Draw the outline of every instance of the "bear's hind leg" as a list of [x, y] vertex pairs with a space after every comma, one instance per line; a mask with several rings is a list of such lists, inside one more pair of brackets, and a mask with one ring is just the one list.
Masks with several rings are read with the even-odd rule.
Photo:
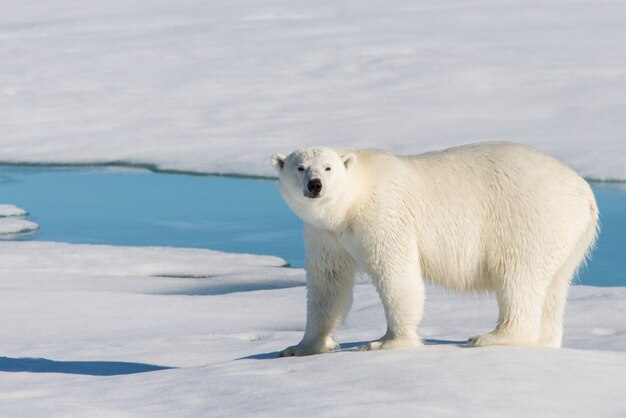
[[574, 272], [568, 271], [567, 277], [559, 275], [556, 276], [548, 289], [543, 307], [541, 325], [541, 331], [538, 345], [557, 348], [561, 347], [563, 331], [563, 318], [569, 282]]
[[475, 347], [497, 345], [536, 345], [539, 341], [543, 308], [547, 289], [541, 280], [535, 280], [541, 277], [538, 273], [532, 274], [526, 274], [506, 278], [499, 283], [496, 292], [499, 308], [499, 319], [496, 328], [489, 333], [470, 338], [468, 342], [468, 346]]
[[584, 253], [580, 251], [571, 254], [555, 275], [547, 291], [542, 314], [541, 333], [539, 341], [539, 345], [558, 348], [561, 347], [563, 331], [563, 319], [568, 289], [572, 279], [576, 272], [584, 257]]
[[586, 254], [593, 245], [597, 234], [596, 225], [597, 220], [592, 220], [576, 246], [574, 248], [556, 273], [547, 291], [542, 314], [541, 334], [539, 341], [539, 345], [558, 348], [561, 347], [563, 332], [563, 320], [568, 288], [578, 268], [582, 264]]

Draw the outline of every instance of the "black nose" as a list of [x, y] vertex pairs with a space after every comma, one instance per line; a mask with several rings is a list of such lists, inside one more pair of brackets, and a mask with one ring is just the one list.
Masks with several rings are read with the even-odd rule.
[[313, 195], [318, 196], [322, 189], [322, 184], [321, 180], [317, 179], [313, 179], [308, 182], [307, 187], [307, 188]]

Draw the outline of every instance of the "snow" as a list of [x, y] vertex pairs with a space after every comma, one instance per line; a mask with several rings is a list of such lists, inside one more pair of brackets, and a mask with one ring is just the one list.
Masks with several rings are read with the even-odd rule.
[[0, 62], [4, 63], [0, 78], [0, 160], [16, 162], [93, 162], [122, 161], [187, 171], [274, 175], [269, 163], [271, 154], [315, 144], [385, 148], [406, 155], [481, 140], [513, 140], [534, 146], [558, 157], [588, 177], [626, 180], [626, 96], [626, 46], [625, 3], [609, 0], [554, 1], [511, 1], [479, 0], [469, 3], [398, 0], [386, 1], [243, 1], [218, 3], [193, 0], [174, 2], [95, 0], [81, 8], [66, 0], [54, 2], [6, 0], [0, 20]]
[[14, 205], [6, 204], [0, 204], [0, 236], [14, 235], [34, 232], [40, 228], [36, 223], [23, 219], [28, 213], [24, 210]]
[[0, 204], [0, 218], [7, 217], [11, 217], [24, 216], [28, 215], [26, 211], [14, 205], [4, 204]]
[[626, 325], [622, 319], [626, 308], [626, 288], [572, 287], [567, 309], [564, 350], [521, 347], [468, 348], [463, 345], [467, 337], [491, 329], [498, 315], [493, 297], [452, 295], [437, 288], [429, 288], [422, 335], [427, 345], [415, 350], [372, 352], [355, 351], [360, 343], [380, 336], [385, 330], [384, 314], [374, 288], [367, 280], [358, 280], [352, 311], [335, 336], [343, 346], [342, 352], [304, 358], [276, 358], [277, 351], [300, 340], [305, 320], [304, 271], [285, 267], [281, 258], [230, 254], [194, 249], [95, 246], [37, 242], [0, 242], [0, 292], [2, 349], [0, 356], [0, 405], [5, 416], [297, 416], [373, 416], [392, 412], [396, 415], [479, 416], [618, 416], [626, 410], [623, 387], [626, 370]]
[[39, 229], [39, 225], [33, 222], [26, 220], [17, 218], [0, 218], [0, 236], [5, 235], [13, 235], [36, 232]]
[[[269, 160], [271, 154], [316, 144], [384, 148], [406, 155], [481, 140], [511, 140], [535, 146], [563, 160], [588, 178], [626, 180], [626, 46], [625, 3], [605, 0], [523, 2], [484, 0], [469, 2], [357, 1], [239, 1], [235, 2], [94, 0], [84, 3], [4, 0], [0, 22], [0, 162], [94, 163], [117, 162], [192, 172], [273, 175]], [[623, 386], [626, 373], [626, 288], [572, 287], [566, 314], [564, 350], [521, 347], [466, 348], [462, 341], [493, 328], [498, 310], [492, 296], [458, 296], [430, 287], [421, 332], [427, 346], [412, 351], [356, 352], [359, 343], [379, 337], [385, 331], [384, 312], [373, 287], [364, 279], [358, 280], [352, 312], [335, 336], [344, 345], [341, 352], [305, 358], [274, 359], [277, 351], [300, 340], [305, 322], [304, 271], [285, 267], [281, 258], [185, 249], [93, 246], [35, 242], [0, 242], [0, 409], [5, 416], [375, 416], [624, 416], [626, 409]], [[19, 217], [3, 217], [0, 222], [29, 222]]]

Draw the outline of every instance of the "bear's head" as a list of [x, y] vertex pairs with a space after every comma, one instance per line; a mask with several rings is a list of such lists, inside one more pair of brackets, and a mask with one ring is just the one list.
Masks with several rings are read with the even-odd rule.
[[320, 213], [339, 205], [350, 189], [349, 178], [350, 171], [357, 159], [353, 153], [343, 153], [331, 148], [316, 147], [297, 150], [287, 156], [276, 154], [272, 157], [272, 163], [279, 176], [281, 194], [292, 209], [305, 221], [328, 215]]

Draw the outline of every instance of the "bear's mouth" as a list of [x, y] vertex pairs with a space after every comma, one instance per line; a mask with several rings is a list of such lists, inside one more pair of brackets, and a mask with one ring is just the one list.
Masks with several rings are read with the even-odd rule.
[[319, 193], [304, 192], [304, 196], [310, 199], [316, 199], [321, 197], [321, 194]]

